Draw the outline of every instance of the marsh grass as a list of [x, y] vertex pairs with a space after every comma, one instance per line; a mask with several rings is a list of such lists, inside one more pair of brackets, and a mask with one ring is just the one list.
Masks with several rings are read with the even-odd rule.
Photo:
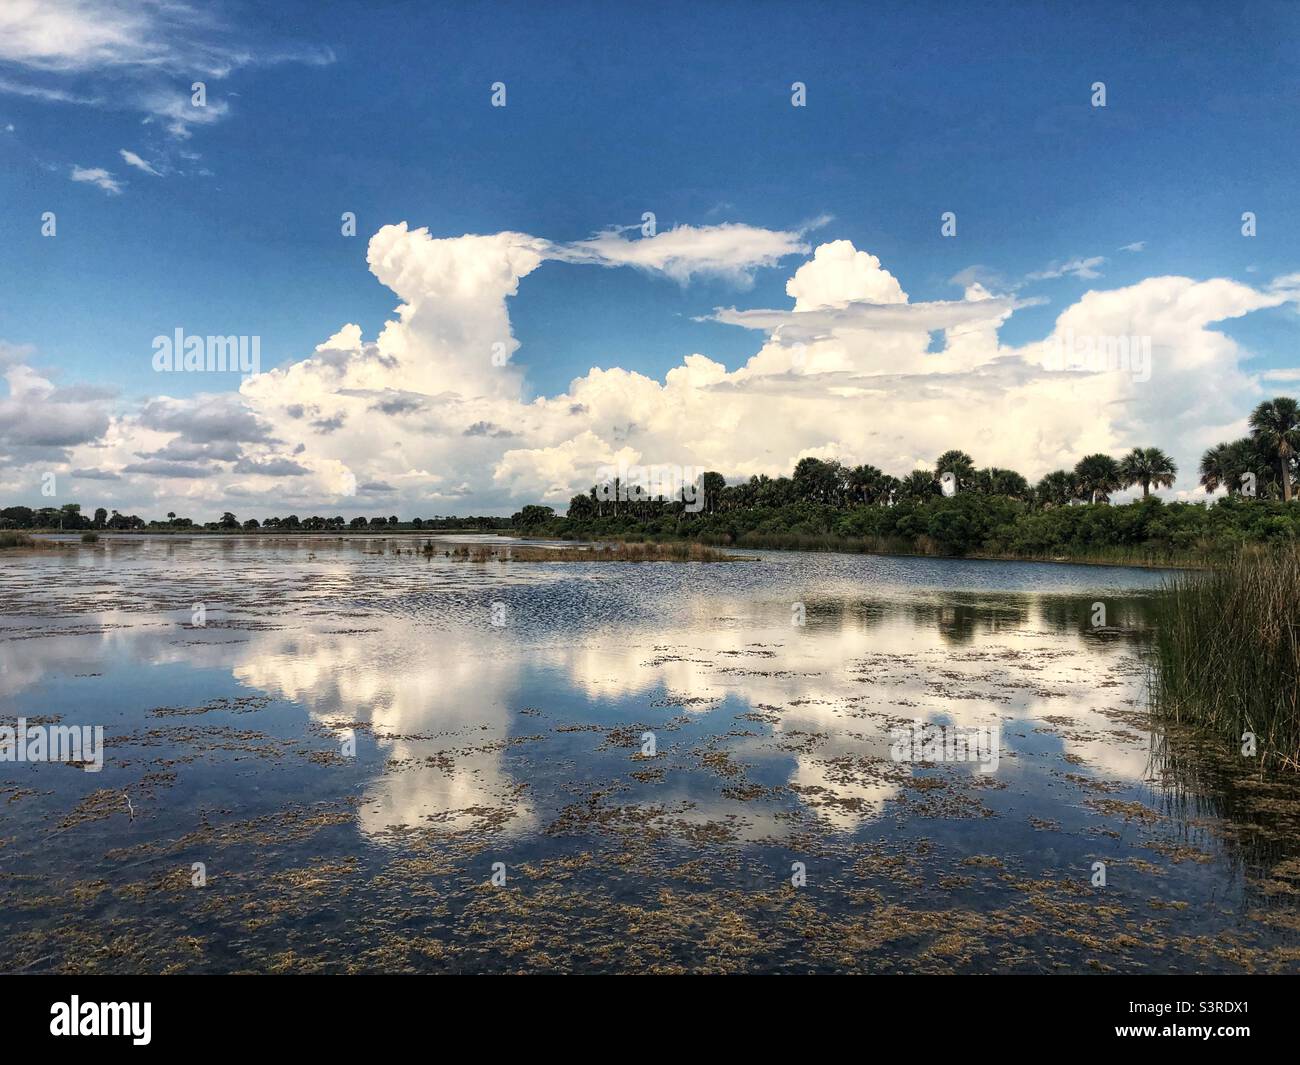
[[1272, 548], [1247, 548], [1213, 569], [1170, 577], [1154, 606], [1156, 631], [1151, 677], [1151, 704], [1156, 715], [1209, 730], [1240, 749], [1244, 732], [1254, 733], [1260, 761], [1300, 770], [1300, 547]]
[[26, 533], [6, 530], [0, 532], [0, 549], [7, 548], [34, 547], [37, 542]]

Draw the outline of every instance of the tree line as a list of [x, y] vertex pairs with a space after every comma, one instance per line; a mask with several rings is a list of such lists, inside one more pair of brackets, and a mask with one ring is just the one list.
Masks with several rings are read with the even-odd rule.
[[[240, 519], [226, 511], [218, 521], [199, 524], [169, 511], [165, 522], [98, 508], [88, 518], [77, 503], [33, 509], [21, 505], [0, 509], [0, 528], [85, 530], [324, 531], [476, 529], [486, 531], [510, 528], [573, 536], [650, 522], [651, 532], [690, 535], [702, 515], [760, 514], [802, 506], [845, 510], [866, 507], [892, 508], [922, 505], [945, 497], [944, 484], [958, 498], [1015, 503], [1030, 511], [1091, 504], [1108, 504], [1114, 493], [1140, 486], [1144, 501], [1153, 489], [1172, 487], [1179, 473], [1173, 460], [1158, 447], [1136, 447], [1118, 459], [1100, 452], [1084, 456], [1071, 468], [1049, 472], [1033, 485], [1017, 471], [995, 467], [978, 468], [969, 453], [954, 449], [939, 455], [932, 468], [920, 468], [897, 478], [869, 464], [851, 466], [810, 457], [800, 460], [789, 477], [758, 475], [731, 486], [717, 471], [704, 472], [693, 494], [683, 490], [675, 499], [630, 496], [619, 483], [592, 486], [588, 493], [574, 496], [563, 520], [548, 506], [528, 505], [508, 518], [491, 516], [414, 518], [296, 516]], [[1260, 403], [1250, 414], [1248, 436], [1218, 444], [1203, 453], [1198, 482], [1208, 493], [1224, 488], [1229, 496], [1290, 503], [1300, 452], [1300, 405], [1291, 397], [1279, 397]], [[784, 524], [807, 522], [787, 514]]]
[[[929, 467], [895, 478], [870, 465], [850, 466], [814, 458], [801, 459], [789, 477], [755, 477], [731, 486], [715, 471], [700, 477], [698, 496], [686, 493], [672, 500], [631, 497], [618, 485], [599, 485], [572, 500], [566, 517], [547, 507], [526, 507], [513, 517], [517, 531], [568, 538], [685, 539], [744, 546], [1034, 557], [1175, 561], [1230, 552], [1242, 543], [1300, 541], [1300, 509], [1290, 505], [1300, 446], [1300, 412], [1295, 401], [1281, 396], [1259, 405], [1251, 415], [1249, 437], [1208, 448], [1202, 460], [1199, 483], [1208, 492], [1227, 489], [1213, 507], [1193, 502], [1165, 502], [1151, 492], [1177, 484], [1179, 471], [1168, 455], [1157, 447], [1135, 448], [1119, 458], [1100, 453], [1085, 455], [1073, 467], [1050, 472], [1033, 484], [1015, 470], [978, 466], [966, 451], [947, 450]], [[1141, 487], [1141, 495], [1130, 506], [1110, 506], [1115, 492]]]
[[[852, 466], [810, 457], [800, 460], [790, 475], [773, 478], [760, 474], [730, 486], [718, 472], [705, 472], [695, 487], [703, 507], [692, 505], [687, 492], [675, 498], [639, 498], [620, 483], [597, 485], [570, 500], [567, 517], [579, 521], [623, 515], [646, 519], [666, 513], [682, 514], [700, 509], [709, 514], [756, 508], [779, 508], [801, 503], [840, 507], [921, 502], [942, 495], [945, 482], [956, 492], [1014, 500], [1040, 508], [1086, 503], [1108, 503], [1114, 493], [1139, 486], [1145, 499], [1153, 489], [1173, 487], [1179, 470], [1173, 460], [1159, 447], [1136, 447], [1118, 459], [1102, 452], [1083, 456], [1072, 469], [1052, 470], [1033, 485], [1017, 471], [995, 467], [978, 468], [969, 453], [950, 449], [939, 456], [932, 468], [918, 468], [899, 478], [868, 464]], [[1249, 436], [1208, 449], [1201, 459], [1199, 484], [1209, 493], [1224, 487], [1229, 494], [1290, 501], [1300, 446], [1300, 409], [1293, 398], [1277, 397], [1258, 405], [1251, 415]], [[554, 515], [552, 508], [528, 507], [514, 516], [516, 526], [537, 525]]]
[[80, 504], [70, 503], [57, 507], [32, 508], [24, 506], [13, 506], [0, 509], [0, 529], [83, 531], [157, 531], [168, 532], [189, 531], [222, 532], [271, 530], [288, 532], [406, 530], [430, 530], [471, 529], [491, 531], [510, 527], [510, 519], [496, 516], [446, 517], [399, 519], [397, 515], [370, 517], [358, 516], [348, 520], [341, 516], [323, 517], [315, 515], [302, 518], [295, 514], [240, 520], [233, 512], [224, 512], [219, 520], [201, 523], [169, 511], [165, 520], [146, 520], [136, 515], [126, 515], [100, 507], [90, 516], [85, 515]]

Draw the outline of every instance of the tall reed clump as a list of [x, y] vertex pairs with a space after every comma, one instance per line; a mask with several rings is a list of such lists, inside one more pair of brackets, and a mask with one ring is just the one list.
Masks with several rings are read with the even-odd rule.
[[1212, 730], [1234, 745], [1249, 746], [1243, 735], [1251, 732], [1261, 761], [1300, 770], [1300, 546], [1281, 548], [1247, 548], [1212, 569], [1169, 578], [1155, 605], [1156, 634], [1151, 676], [1152, 707], [1158, 716]]
[[7, 548], [30, 547], [35, 545], [35, 541], [25, 533], [7, 530], [0, 532], [0, 548]]

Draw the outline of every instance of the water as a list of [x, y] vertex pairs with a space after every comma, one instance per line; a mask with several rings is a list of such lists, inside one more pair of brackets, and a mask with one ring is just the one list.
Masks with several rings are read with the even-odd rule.
[[[1192, 737], [1155, 732], [1145, 718], [1145, 605], [1162, 575], [1135, 569], [786, 553], [730, 564], [473, 563], [416, 554], [402, 538], [112, 538], [0, 556], [0, 723], [104, 725], [106, 753], [101, 773], [59, 763], [0, 762], [0, 969], [38, 971], [1296, 971], [1300, 966], [1300, 804], [1290, 781], [1256, 776], [1247, 760]], [[998, 740], [996, 765], [892, 759], [890, 730], [920, 721], [989, 730]], [[1097, 602], [1115, 633], [1090, 631]]]

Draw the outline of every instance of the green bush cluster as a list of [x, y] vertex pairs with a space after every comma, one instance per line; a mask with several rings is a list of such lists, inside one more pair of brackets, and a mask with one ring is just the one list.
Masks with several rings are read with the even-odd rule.
[[1164, 502], [1155, 496], [1126, 505], [1086, 504], [1039, 508], [1006, 497], [959, 493], [955, 496], [903, 501], [892, 506], [864, 505], [841, 507], [808, 502], [775, 507], [756, 507], [710, 514], [678, 511], [644, 518], [628, 515], [576, 518], [549, 515], [519, 531], [569, 539], [688, 539], [756, 547], [820, 548], [831, 550], [898, 550], [929, 554], [1032, 557], [1149, 556], [1153, 559], [1228, 554], [1241, 543], [1285, 543], [1300, 540], [1300, 504], [1226, 497], [1215, 504]]

